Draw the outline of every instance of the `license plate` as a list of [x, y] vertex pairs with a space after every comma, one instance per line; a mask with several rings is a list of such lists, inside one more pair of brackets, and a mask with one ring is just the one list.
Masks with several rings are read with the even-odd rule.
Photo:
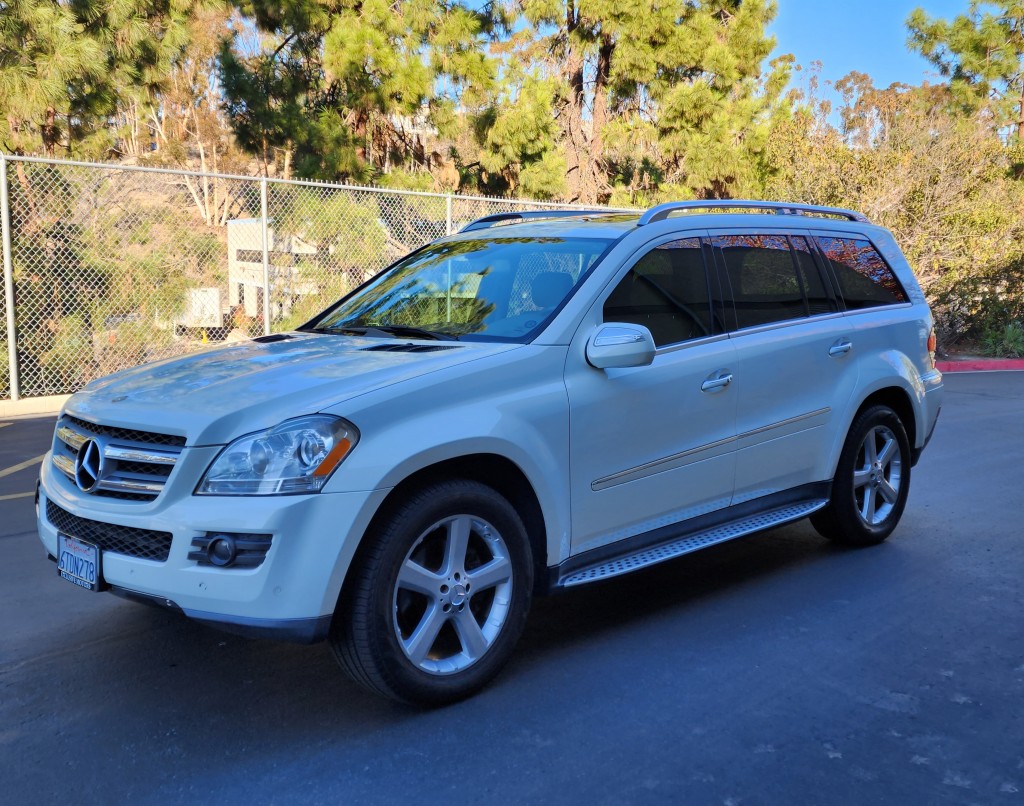
[[102, 588], [101, 553], [98, 546], [64, 534], [58, 534], [58, 573], [64, 579], [90, 591], [98, 591]]

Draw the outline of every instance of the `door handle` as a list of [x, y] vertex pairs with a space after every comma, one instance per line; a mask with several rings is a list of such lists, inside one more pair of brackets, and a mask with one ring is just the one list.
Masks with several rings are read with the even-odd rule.
[[700, 389], [704, 392], [714, 391], [718, 389], [722, 389], [730, 384], [733, 378], [733, 374], [730, 373], [726, 374], [721, 374], [717, 377], [708, 379], [703, 382]]
[[845, 340], [840, 340], [835, 343], [829, 348], [828, 352], [830, 356], [840, 356], [849, 353], [853, 347], [852, 342]]

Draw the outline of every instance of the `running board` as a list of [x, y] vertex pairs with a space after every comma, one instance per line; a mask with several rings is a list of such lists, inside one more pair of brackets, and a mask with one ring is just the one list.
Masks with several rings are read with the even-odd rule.
[[827, 505], [829, 499], [816, 499], [783, 506], [670, 540], [657, 546], [638, 550], [571, 572], [557, 581], [554, 587], [563, 588], [574, 587], [615, 577], [685, 555], [704, 548], [804, 518]]

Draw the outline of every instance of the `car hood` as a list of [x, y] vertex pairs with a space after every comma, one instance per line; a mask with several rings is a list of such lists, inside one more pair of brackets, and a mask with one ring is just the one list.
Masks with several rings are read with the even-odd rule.
[[251, 341], [132, 368], [92, 382], [68, 401], [64, 410], [82, 419], [127, 428], [185, 435], [190, 446], [223, 444], [240, 435], [273, 426], [286, 419], [319, 411], [368, 392], [521, 346], [516, 344], [409, 341], [321, 334], [291, 333], [278, 335], [275, 341]]

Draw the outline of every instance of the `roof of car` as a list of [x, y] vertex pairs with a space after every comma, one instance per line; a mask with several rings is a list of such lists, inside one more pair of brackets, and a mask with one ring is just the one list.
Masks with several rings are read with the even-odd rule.
[[[522, 220], [511, 218], [490, 222], [488, 217], [469, 225], [454, 237], [469, 239], [502, 237], [531, 239], [546, 237], [616, 239], [643, 226], [645, 217], [649, 217], [650, 211], [646, 214], [612, 211], [608, 213], [561, 211], [551, 211], [555, 217], [542, 217], [545, 211], [530, 211], [533, 217]], [[720, 210], [696, 207], [679, 209], [680, 215], [662, 216], [653, 221], [672, 220], [682, 228], [756, 228], [769, 227], [773, 229], [831, 229], [863, 232], [876, 227], [864, 217], [851, 211], [832, 212], [830, 208], [807, 208], [788, 214], [778, 214], [771, 208], [758, 207], [743, 211], [727, 206]]]

